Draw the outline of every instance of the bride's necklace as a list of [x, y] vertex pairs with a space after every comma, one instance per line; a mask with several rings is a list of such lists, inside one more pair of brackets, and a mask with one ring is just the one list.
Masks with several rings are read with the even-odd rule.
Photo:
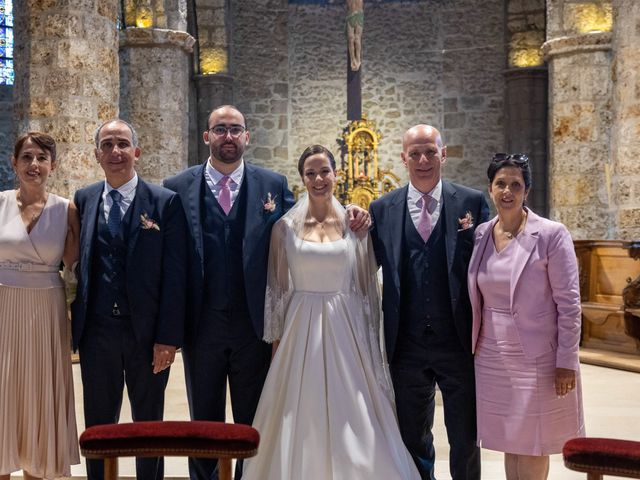
[[326, 227], [324, 226], [332, 225], [334, 220], [334, 219], [328, 215], [326, 216], [325, 216], [323, 220], [319, 220], [313, 216], [309, 216], [309, 220], [312, 227], [316, 227], [317, 226], [322, 229]]

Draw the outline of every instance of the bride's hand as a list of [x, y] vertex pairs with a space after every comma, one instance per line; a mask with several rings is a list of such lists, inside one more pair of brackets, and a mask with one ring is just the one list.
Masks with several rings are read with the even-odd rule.
[[272, 352], [271, 359], [272, 361], [274, 357], [278, 348], [280, 342], [281, 341], [277, 340], [272, 343]]

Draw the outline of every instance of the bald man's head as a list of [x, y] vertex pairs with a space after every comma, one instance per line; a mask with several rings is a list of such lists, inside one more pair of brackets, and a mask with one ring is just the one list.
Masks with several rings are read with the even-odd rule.
[[444, 163], [446, 158], [446, 148], [443, 144], [440, 132], [434, 127], [424, 124], [420, 124], [412, 127], [404, 133], [402, 145], [403, 149], [401, 155], [404, 164], [408, 170], [411, 183], [414, 187], [423, 193], [428, 193], [433, 190], [440, 180], [441, 176], [441, 167]]
[[402, 145], [404, 150], [406, 146], [408, 140], [417, 136], [429, 137], [433, 138], [436, 144], [441, 148], [444, 146], [440, 132], [434, 127], [426, 124], [419, 124], [414, 126], [407, 130], [403, 136], [403, 140]]

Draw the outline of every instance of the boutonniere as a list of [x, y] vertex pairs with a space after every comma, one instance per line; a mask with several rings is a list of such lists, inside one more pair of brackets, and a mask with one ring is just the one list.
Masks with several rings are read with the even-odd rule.
[[148, 214], [146, 212], [142, 214], [141, 214], [140, 218], [141, 222], [141, 228], [145, 230], [153, 229], [159, 231], [160, 231], [160, 227], [159, 226], [153, 219], [149, 218]]
[[458, 224], [459, 222], [460, 227], [458, 230], [458, 232], [466, 230], [473, 227], [474, 225], [473, 221], [474, 221], [473, 217], [470, 211], [467, 211], [464, 217], [458, 219]]
[[272, 197], [271, 193], [269, 191], [267, 194], [266, 200], [263, 204], [265, 213], [266, 212], [273, 212], [276, 208], [277, 206], [276, 201], [277, 195]]

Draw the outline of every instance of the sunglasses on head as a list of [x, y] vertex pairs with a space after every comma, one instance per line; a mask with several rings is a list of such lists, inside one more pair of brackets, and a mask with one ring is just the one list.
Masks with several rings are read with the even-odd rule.
[[492, 159], [492, 162], [498, 162], [510, 160], [519, 165], [527, 165], [529, 160], [527, 156], [523, 154], [517, 154], [495, 153]]

